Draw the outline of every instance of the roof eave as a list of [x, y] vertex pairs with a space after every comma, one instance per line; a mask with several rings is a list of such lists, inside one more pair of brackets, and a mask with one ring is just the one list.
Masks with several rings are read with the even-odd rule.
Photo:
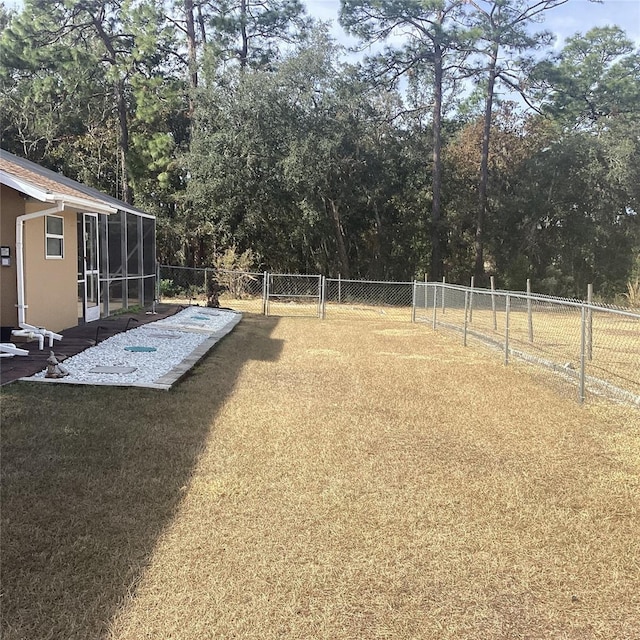
[[103, 213], [108, 215], [117, 213], [118, 209], [103, 203], [99, 203], [91, 200], [87, 200], [80, 198], [63, 194], [55, 194], [55, 201], [62, 201], [66, 205], [72, 208], [78, 209], [87, 213]]
[[87, 212], [91, 212], [109, 214], [117, 213], [118, 209], [105, 203], [98, 202], [94, 200], [85, 199], [61, 193], [57, 193], [42, 189], [25, 180], [18, 178], [0, 170], [0, 183], [1, 183], [41, 202], [49, 203], [60, 202], [71, 208], [78, 209]]
[[42, 202], [54, 202], [53, 194], [46, 190], [40, 188], [27, 181], [18, 178], [0, 169], [0, 183], [21, 192]]

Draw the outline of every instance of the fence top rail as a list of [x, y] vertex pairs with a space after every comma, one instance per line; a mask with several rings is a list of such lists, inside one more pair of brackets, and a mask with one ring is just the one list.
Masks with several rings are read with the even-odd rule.
[[517, 292], [501, 290], [494, 290], [482, 288], [473, 288], [461, 285], [455, 285], [438, 282], [424, 282], [416, 281], [416, 285], [441, 288], [463, 292], [472, 292], [479, 295], [494, 295], [500, 297], [506, 297], [539, 302], [561, 306], [568, 306], [576, 308], [586, 308], [587, 310], [605, 312], [640, 319], [640, 313], [622, 309], [613, 308], [603, 304], [591, 303], [574, 299], [559, 298], [542, 294], [528, 294], [525, 292]]
[[215, 267], [192, 267], [173, 265], [167, 265], [161, 264], [160, 267], [162, 269], [188, 270], [189, 271], [202, 271], [213, 270]]
[[585, 307], [588, 310], [609, 313], [629, 317], [640, 320], [640, 312], [627, 311], [620, 309], [610, 308], [606, 306], [601, 306], [587, 303], [583, 303], [577, 306]]
[[282, 273], [278, 273], [266, 272], [269, 276], [274, 277], [286, 277], [297, 278], [318, 279], [322, 277], [322, 276], [318, 274], [300, 274]]
[[326, 281], [328, 282], [347, 283], [368, 284], [391, 285], [413, 285], [414, 283], [410, 281], [385, 281], [363, 280], [350, 279], [338, 278], [328, 278], [327, 276]]

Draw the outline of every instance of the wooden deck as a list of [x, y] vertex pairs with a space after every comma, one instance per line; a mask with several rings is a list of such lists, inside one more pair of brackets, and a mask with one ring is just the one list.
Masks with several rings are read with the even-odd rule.
[[[177, 305], [158, 305], [156, 309], [157, 313], [153, 315], [144, 311], [136, 313], [125, 313], [76, 326], [61, 332], [63, 339], [59, 341], [55, 341], [53, 349], [56, 356], [60, 361], [77, 354], [89, 347], [110, 337], [131, 328], [170, 316], [177, 312], [181, 307]], [[23, 377], [30, 376], [46, 368], [46, 361], [51, 351], [46, 340], [44, 349], [39, 351], [37, 339], [27, 342], [20, 342], [14, 338], [14, 342], [18, 347], [29, 350], [29, 356], [15, 356], [11, 358], [0, 358], [0, 385], [5, 385]]]

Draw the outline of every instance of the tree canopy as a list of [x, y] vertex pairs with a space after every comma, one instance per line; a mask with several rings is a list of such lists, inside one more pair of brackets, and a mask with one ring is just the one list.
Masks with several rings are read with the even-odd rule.
[[231, 250], [252, 256], [255, 268], [376, 279], [446, 278], [457, 283], [494, 274], [500, 286], [521, 289], [531, 277], [538, 291], [563, 295], [583, 295], [589, 282], [608, 299], [621, 294], [640, 271], [640, 53], [619, 26], [602, 27], [574, 36], [554, 49], [552, 36], [542, 29], [544, 16], [566, 0], [342, 0], [341, 23], [373, 53], [354, 60], [330, 37], [328, 27], [309, 19], [300, 0], [112, 0], [108, 2], [27, 0], [19, 11], [0, 6], [0, 131], [2, 147], [147, 209], [157, 215], [158, 255], [165, 264], [214, 265]]

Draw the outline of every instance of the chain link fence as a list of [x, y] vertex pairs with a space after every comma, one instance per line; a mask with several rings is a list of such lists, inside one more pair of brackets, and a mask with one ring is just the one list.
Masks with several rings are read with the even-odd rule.
[[196, 304], [203, 305], [207, 304], [208, 292], [213, 282], [217, 283], [219, 290], [218, 294], [220, 306], [233, 308], [239, 311], [257, 313], [264, 313], [264, 295], [265, 273], [223, 270], [211, 268], [193, 268], [161, 265], [159, 269], [158, 291], [158, 298], [164, 302], [179, 304]]
[[514, 357], [543, 367], [558, 374], [558, 378], [577, 386], [578, 400], [583, 402], [588, 392], [611, 396], [640, 405], [640, 313], [573, 300], [516, 292], [486, 290], [436, 283], [414, 283], [414, 320], [429, 323], [434, 329], [443, 328], [459, 332], [465, 345], [473, 338], [500, 351], [506, 365]]
[[541, 371], [554, 372], [554, 380], [576, 387], [579, 401], [583, 401], [588, 393], [602, 394], [640, 405], [640, 312], [531, 293], [483, 289], [438, 283], [370, 281], [337, 279], [315, 275], [255, 273], [204, 268], [198, 269], [169, 266], [160, 266], [159, 299], [179, 304], [206, 304], [213, 281], [218, 288], [220, 306], [233, 308], [240, 311], [279, 316], [301, 316], [331, 319], [369, 319], [427, 323], [434, 329], [446, 329], [459, 333], [465, 345], [473, 339], [500, 352], [505, 364], [515, 358], [539, 365]]
[[410, 321], [412, 317], [412, 296], [413, 282], [363, 281], [325, 278], [324, 283], [324, 295], [322, 311], [322, 318], [341, 318], [384, 319], [390, 321]]

